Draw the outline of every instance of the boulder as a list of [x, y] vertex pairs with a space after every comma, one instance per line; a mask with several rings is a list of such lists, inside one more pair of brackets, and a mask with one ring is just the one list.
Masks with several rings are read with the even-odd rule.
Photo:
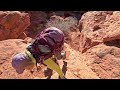
[[120, 12], [118, 11], [113, 11], [115, 12], [111, 11], [91, 11], [89, 12], [88, 12], [84, 14], [83, 15], [81, 18], [81, 20], [79, 22], [79, 30], [81, 31], [80, 42], [80, 52], [84, 52], [83, 53], [85, 52], [92, 47], [102, 43], [104, 43], [108, 42], [115, 43], [110, 41], [117, 40], [115, 41], [119, 42], [120, 36]]
[[17, 39], [26, 29], [30, 24], [30, 18], [28, 14], [26, 13], [22, 13], [18, 11], [0, 11], [0, 40], [13, 39]]

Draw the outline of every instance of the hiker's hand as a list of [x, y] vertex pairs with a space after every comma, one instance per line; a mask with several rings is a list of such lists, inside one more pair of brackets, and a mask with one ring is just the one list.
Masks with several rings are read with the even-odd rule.
[[61, 53], [62, 60], [63, 59], [67, 58], [66, 57], [66, 52], [65, 52]]

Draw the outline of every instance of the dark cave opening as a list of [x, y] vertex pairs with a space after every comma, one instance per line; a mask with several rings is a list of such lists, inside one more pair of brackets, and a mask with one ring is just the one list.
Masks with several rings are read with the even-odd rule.
[[120, 39], [114, 39], [116, 40], [112, 40], [110, 41], [104, 42], [105, 45], [110, 46], [114, 46], [120, 48]]

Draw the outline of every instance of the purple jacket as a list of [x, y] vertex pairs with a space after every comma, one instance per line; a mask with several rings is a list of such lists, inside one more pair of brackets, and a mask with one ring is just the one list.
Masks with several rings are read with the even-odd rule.
[[[56, 54], [60, 54], [63, 48], [64, 40], [64, 33], [60, 30], [54, 27], [49, 27], [51, 28], [48, 28], [39, 33], [35, 38], [35, 40], [30, 44], [32, 45], [29, 45], [27, 49], [31, 52], [38, 63], [42, 63], [43, 61], [44, 60], [49, 58], [53, 56], [52, 55]], [[38, 45], [46, 45], [50, 48], [51, 52], [47, 53], [43, 53], [39, 50]]]

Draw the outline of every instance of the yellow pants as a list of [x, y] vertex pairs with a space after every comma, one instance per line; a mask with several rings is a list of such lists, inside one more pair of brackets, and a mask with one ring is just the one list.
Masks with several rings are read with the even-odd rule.
[[[62, 71], [58, 65], [52, 60], [52, 57], [48, 59], [43, 62], [46, 66], [47, 65], [48, 68], [57, 72], [61, 78], [65, 76], [64, 75]], [[35, 59], [31, 54], [30, 52], [26, 50], [26, 52], [25, 52], [31, 59], [34, 65], [35, 63], [36, 65], [36, 60]]]
[[51, 59], [53, 58], [50, 58], [44, 61], [45, 66], [46, 64], [48, 68], [57, 72], [61, 78], [64, 76], [63, 72], [62, 71], [58, 65]]

